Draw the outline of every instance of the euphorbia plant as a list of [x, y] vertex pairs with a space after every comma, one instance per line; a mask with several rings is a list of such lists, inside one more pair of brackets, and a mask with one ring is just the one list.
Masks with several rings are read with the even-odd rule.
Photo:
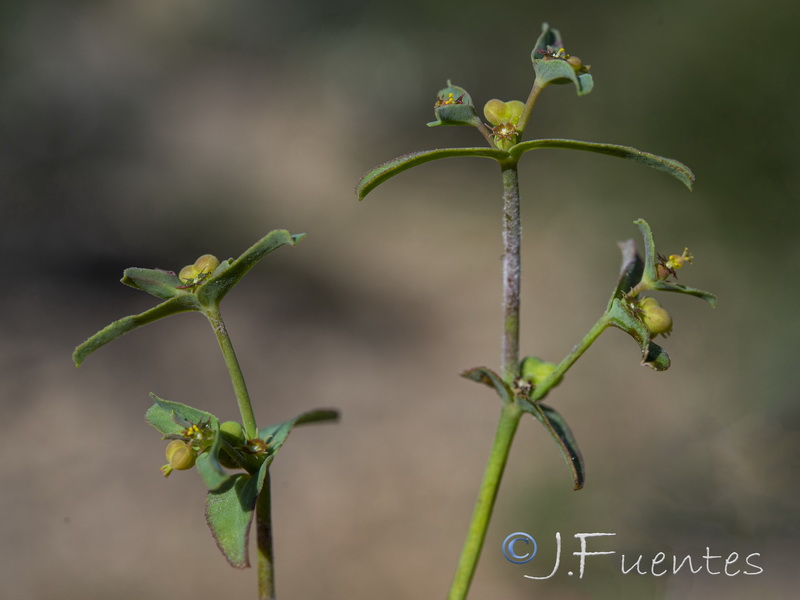
[[146, 420], [169, 441], [166, 447], [167, 464], [161, 468], [165, 477], [174, 471], [196, 468], [208, 490], [205, 504], [206, 520], [219, 548], [232, 566], [242, 568], [249, 567], [248, 546], [249, 533], [254, 515], [257, 538], [259, 598], [275, 598], [274, 581], [269, 467], [294, 426], [338, 418], [337, 411], [324, 409], [303, 413], [289, 420], [263, 428], [258, 427], [246, 384], [220, 311], [220, 302], [240, 279], [267, 254], [285, 245], [293, 246], [304, 236], [278, 230], [268, 234], [237, 258], [221, 262], [211, 254], [204, 255], [178, 272], [157, 269], [128, 268], [121, 282], [164, 300], [159, 305], [143, 313], [126, 317], [110, 324], [76, 348], [72, 358], [79, 366], [87, 356], [102, 346], [132, 330], [173, 314], [195, 310], [204, 315], [213, 329], [230, 375], [242, 422], [220, 422], [213, 414], [178, 402], [168, 401], [151, 394], [154, 403], [146, 413]]
[[478, 114], [470, 94], [464, 89], [449, 82], [438, 94], [434, 107], [435, 121], [428, 126], [472, 126], [485, 138], [488, 146], [438, 149], [410, 153], [377, 166], [363, 176], [356, 188], [359, 199], [390, 178], [412, 167], [438, 159], [454, 157], [477, 157], [494, 159], [500, 167], [503, 187], [503, 319], [499, 373], [487, 367], [471, 368], [461, 375], [495, 389], [501, 401], [500, 418], [466, 540], [449, 595], [450, 600], [466, 598], [482, 548], [502, 475], [519, 422], [523, 414], [530, 414], [543, 424], [561, 451], [571, 472], [574, 490], [584, 486], [584, 463], [573, 434], [562, 416], [543, 401], [577, 360], [608, 327], [617, 327], [632, 336], [642, 350], [642, 364], [660, 372], [671, 366], [668, 354], [652, 340], [658, 335], [667, 336], [672, 328], [671, 316], [650, 293], [660, 291], [683, 293], [699, 297], [714, 305], [716, 299], [712, 294], [676, 283], [677, 270], [692, 259], [688, 251], [666, 257], [657, 253], [650, 228], [643, 219], [636, 220], [644, 240], [644, 259], [639, 255], [632, 239], [620, 244], [623, 259], [620, 274], [604, 312], [584, 337], [559, 364], [531, 356], [520, 358], [520, 316], [521, 234], [520, 201], [517, 166], [524, 153], [533, 150], [551, 148], [589, 151], [633, 160], [670, 174], [691, 189], [695, 177], [684, 163], [625, 146], [565, 139], [543, 139], [522, 141], [535, 104], [542, 91], [552, 84], [573, 84], [579, 96], [590, 93], [594, 85], [589, 66], [566, 52], [558, 31], [545, 24], [531, 54], [535, 78], [526, 101], [490, 99], [483, 108], [485, 122]]

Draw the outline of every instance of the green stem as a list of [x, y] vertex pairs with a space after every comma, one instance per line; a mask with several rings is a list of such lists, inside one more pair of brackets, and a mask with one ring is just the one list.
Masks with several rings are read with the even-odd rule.
[[584, 337], [561, 362], [556, 368], [534, 391], [530, 398], [533, 403], [544, 398], [552, 387], [554, 387], [561, 379], [564, 374], [583, 354], [596, 340], [604, 330], [610, 326], [607, 313], [604, 313], [602, 317], [597, 321], [589, 332]]
[[256, 522], [258, 565], [259, 600], [275, 600], [274, 562], [272, 538], [271, 508], [270, 476], [267, 470], [261, 492], [258, 497], [256, 508]]
[[241, 416], [243, 426], [246, 436], [250, 439], [258, 437], [258, 431], [252, 406], [242, 371], [235, 353], [229, 336], [218, 307], [206, 309], [205, 313], [210, 322], [218, 340], [233, 386]]
[[485, 539], [498, 491], [501, 478], [506, 464], [513, 439], [517, 429], [522, 412], [513, 404], [503, 404], [501, 415], [494, 441], [489, 457], [468, 533], [454, 579], [447, 600], [464, 600], [467, 596]]
[[494, 148], [497, 147], [493, 138], [492, 133], [483, 123], [479, 118], [475, 121], [475, 126], [478, 130], [488, 142], [490, 147]]
[[[448, 598], [450, 600], [465, 600], [471, 584], [485, 539], [503, 473], [522, 412], [514, 403], [504, 404], [467, 536]], [[521, 219], [517, 164], [515, 160], [501, 163], [502, 171], [504, 211], [503, 220], [504, 255], [503, 260], [503, 297], [504, 317], [501, 355], [503, 378], [510, 385], [518, 378], [519, 358]]]
[[525, 105], [523, 111], [517, 124], [517, 129], [521, 136], [526, 126], [536, 101], [541, 92], [545, 86], [540, 86], [537, 79], [535, 81]]

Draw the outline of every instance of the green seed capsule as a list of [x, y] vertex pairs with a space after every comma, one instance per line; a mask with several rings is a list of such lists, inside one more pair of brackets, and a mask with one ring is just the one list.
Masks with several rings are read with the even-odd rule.
[[655, 298], [645, 297], [638, 303], [638, 307], [642, 312], [642, 320], [645, 325], [652, 336], [662, 335], [666, 337], [672, 332], [672, 318], [668, 311], [659, 305], [661, 304]]
[[[525, 380], [535, 386], [541, 384], [546, 378], [550, 376], [557, 367], [557, 365], [553, 363], [545, 361], [535, 356], [528, 356], [523, 359], [520, 368], [520, 376]], [[561, 382], [559, 380], [556, 384]]]
[[235, 445], [241, 445], [244, 441], [244, 431], [242, 425], [235, 421], [227, 421], [220, 424], [220, 432], [228, 442]]
[[194, 267], [198, 274], [211, 274], [219, 266], [220, 262], [214, 255], [206, 254], [199, 257], [194, 264]]
[[167, 445], [165, 453], [170, 469], [181, 470], [187, 470], [194, 467], [197, 455], [191, 444], [180, 440], [173, 440]]
[[198, 274], [198, 273], [194, 265], [187, 265], [181, 269], [178, 276], [182, 283], [188, 283], [194, 280]]

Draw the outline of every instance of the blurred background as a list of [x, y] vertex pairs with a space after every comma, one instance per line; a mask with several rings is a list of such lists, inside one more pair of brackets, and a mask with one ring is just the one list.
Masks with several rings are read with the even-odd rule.
[[[497, 419], [499, 402], [490, 390], [457, 377], [466, 368], [500, 363], [500, 171], [491, 160], [464, 159], [431, 163], [392, 179], [358, 204], [352, 189], [366, 169], [401, 154], [426, 148], [484, 144], [470, 128], [427, 128], [436, 94], [448, 78], [469, 90], [479, 107], [490, 98], [525, 100], [533, 79], [529, 53], [545, 19], [562, 31], [567, 50], [593, 66], [594, 93], [579, 99], [571, 87], [550, 87], [539, 101], [527, 134], [627, 144], [687, 162], [698, 176], [694, 193], [660, 172], [602, 156], [558, 150], [526, 154], [521, 166], [524, 228], [522, 352], [558, 362], [600, 316], [618, 274], [618, 240], [640, 237], [634, 219], [647, 218], [663, 254], [692, 250], [696, 263], [680, 272], [680, 281], [718, 294], [717, 310], [684, 295], [662, 298], [676, 324], [665, 343], [674, 364], [663, 374], [641, 367], [637, 344], [616, 329], [605, 333], [548, 399], [570, 423], [586, 458], [587, 487], [576, 493], [557, 449], [539, 423], [525, 418], [518, 434], [470, 598], [561, 598], [775, 599], [793, 597], [796, 579], [800, 434], [797, 295], [800, 96], [794, 77], [800, 4], [773, 0], [550, 2], [341, 1], [185, 0], [7, 2], [0, 9], [0, 232], [3, 326], [0, 336], [0, 596], [6, 599], [255, 597], [256, 573], [228, 568], [204, 525], [202, 481], [192, 472], [161, 477], [164, 444], [143, 419], [151, 393], [206, 409], [224, 419], [239, 418], [212, 330], [198, 314], [180, 315], [127, 335], [74, 368], [70, 356], [74, 346], [112, 320], [150, 308], [156, 301], [117, 282], [128, 265], [178, 270], [205, 252], [234, 257], [273, 228], [309, 233], [303, 243], [268, 256], [222, 305], [263, 426], [317, 407], [339, 407], [342, 422], [295, 430], [272, 469], [278, 594], [286, 598], [443, 598], [454, 572]], [[643, 556], [643, 568], [660, 551], [668, 557], [740, 554], [732, 573], [754, 552], [762, 575], [622, 575], [619, 560]], [[527, 531], [539, 541], [539, 557], [522, 567], [504, 560], [499, 544], [513, 531]], [[590, 541], [589, 550], [616, 550], [615, 557], [589, 557], [584, 578], [570, 577], [579, 532], [614, 532], [615, 538]], [[556, 531], [563, 538], [562, 569], [545, 582], [523, 578], [552, 571]]]

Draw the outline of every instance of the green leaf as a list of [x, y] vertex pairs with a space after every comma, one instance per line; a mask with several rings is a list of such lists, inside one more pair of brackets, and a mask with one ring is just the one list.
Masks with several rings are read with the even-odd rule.
[[174, 272], [157, 269], [149, 269], [132, 267], [125, 270], [121, 282], [126, 285], [145, 292], [162, 299], [167, 299], [189, 293], [179, 288], [183, 284]]
[[570, 64], [564, 60], [560, 59], [534, 59], [533, 61], [536, 74], [536, 80], [538, 87], [544, 87], [550, 83], [559, 84], [566, 84], [572, 82], [576, 87], [578, 96], [582, 96], [591, 92], [593, 88], [593, 78], [589, 73], [585, 73], [578, 75]]
[[671, 175], [679, 180], [691, 190], [695, 177], [690, 168], [678, 161], [638, 150], [631, 147], [612, 144], [588, 142], [564, 139], [539, 139], [520, 143], [510, 148], [508, 152], [512, 160], [518, 159], [523, 153], [530, 150], [546, 148], [568, 149], [594, 152], [631, 160], [638, 162]]
[[508, 153], [497, 148], [477, 147], [475, 148], [451, 148], [422, 151], [406, 154], [376, 166], [365, 174], [356, 186], [356, 190], [359, 200], [363, 199], [368, 193], [383, 182], [396, 175], [415, 166], [435, 160], [454, 157], [478, 157], [491, 158], [501, 162], [508, 158]]
[[490, 369], [485, 367], [478, 367], [462, 372], [461, 376], [465, 378], [488, 386], [494, 389], [504, 403], [512, 403], [514, 395], [508, 384], [496, 373]]
[[319, 409], [304, 413], [284, 422], [259, 429], [259, 437], [269, 443], [270, 457], [273, 457], [285, 442], [289, 434], [294, 427], [300, 425], [324, 421], [338, 420], [339, 416], [338, 410]]
[[716, 296], [709, 292], [673, 282], [665, 281], [655, 281], [650, 284], [650, 289], [661, 291], [680, 293], [700, 298], [707, 302], [710, 306], [715, 307], [716, 305]]
[[261, 465], [256, 476], [239, 474], [228, 477], [219, 488], [208, 493], [206, 499], [206, 520], [219, 548], [232, 566], [239, 568], [249, 567], [248, 546], [249, 533], [258, 496], [262, 493], [270, 493], [264, 487], [268, 472], [276, 453], [285, 442], [293, 426], [338, 419], [339, 414], [336, 410], [321, 409], [307, 412], [285, 422], [260, 429], [259, 436], [269, 443], [271, 453]]
[[248, 552], [248, 539], [258, 494], [256, 478], [246, 474], [238, 474], [233, 476], [215, 491], [209, 491], [206, 497], [205, 508], [206, 520], [218, 547], [230, 564], [236, 568], [246, 568], [250, 566]]
[[262, 465], [255, 477], [245, 474], [234, 475], [217, 490], [209, 491], [206, 497], [205, 510], [206, 520], [218, 547], [230, 564], [236, 568], [246, 568], [250, 566], [248, 548], [249, 534], [257, 500], [263, 489], [267, 474], [272, 461], [271, 456]]
[[665, 371], [670, 367], [671, 363], [670, 357], [664, 349], [654, 342], [650, 341], [643, 356], [642, 364], [647, 366], [656, 371]]
[[622, 253], [622, 262], [619, 279], [609, 302], [608, 308], [610, 309], [615, 298], [622, 299], [634, 286], [638, 284], [642, 277], [644, 263], [636, 250], [636, 246], [633, 239], [617, 243]]
[[196, 468], [204, 483], [209, 491], [213, 491], [222, 487], [231, 477], [223, 468], [218, 459], [221, 442], [221, 436], [219, 432], [219, 423], [215, 420], [213, 424], [215, 434], [212, 446], [209, 450], [199, 455], [196, 461]]
[[633, 221], [639, 228], [644, 240], [645, 257], [644, 262], [643, 279], [653, 281], [658, 279], [656, 266], [657, 258], [657, 254], [655, 248], [655, 244], [651, 229], [649, 225], [645, 220], [641, 218]]
[[575, 490], [579, 490], [583, 487], [585, 479], [585, 471], [583, 459], [574, 436], [563, 417], [554, 409], [542, 403], [522, 402], [521, 406], [523, 410], [530, 413], [545, 426], [558, 446], [566, 462], [572, 476]]
[[622, 299], [613, 297], [610, 310], [605, 314], [610, 325], [617, 327], [632, 336], [639, 344], [642, 351], [642, 364], [659, 371], [667, 370], [671, 364], [668, 354], [659, 346], [651, 341], [649, 331], [642, 321], [630, 313], [625, 307]]
[[87, 356], [106, 344], [137, 328], [174, 314], [201, 309], [194, 294], [186, 294], [174, 297], [139, 315], [128, 316], [112, 323], [96, 333], [75, 349], [73, 357], [76, 366], [80, 366]]
[[247, 250], [226, 268], [218, 267], [213, 275], [201, 284], [197, 291], [197, 296], [200, 303], [206, 306], [216, 305], [244, 275], [260, 261], [266, 255], [287, 244], [293, 246], [306, 235], [304, 234], [293, 235], [285, 230], [275, 230], [266, 235]]
[[538, 39], [531, 54], [531, 58], [536, 75], [536, 85], [543, 87], [551, 83], [559, 84], [574, 83], [579, 96], [589, 94], [593, 88], [593, 79], [588, 73], [576, 74], [575, 69], [564, 59], [550, 57], [549, 52], [563, 50], [564, 46], [559, 31], [555, 29], [551, 29], [547, 23], [543, 23], [542, 33]]
[[148, 423], [164, 435], [179, 433], [185, 428], [174, 419], [172, 415], [177, 415], [181, 420], [194, 424], [202, 422], [207, 422], [219, 430], [218, 419], [212, 414], [184, 404], [163, 399], [150, 392], [151, 399], [156, 403], [147, 411], [145, 418]]
[[437, 107], [434, 112], [437, 120], [427, 123], [427, 127], [442, 126], [477, 126], [481, 124], [481, 121], [477, 114], [474, 106], [470, 105], [450, 105]]

